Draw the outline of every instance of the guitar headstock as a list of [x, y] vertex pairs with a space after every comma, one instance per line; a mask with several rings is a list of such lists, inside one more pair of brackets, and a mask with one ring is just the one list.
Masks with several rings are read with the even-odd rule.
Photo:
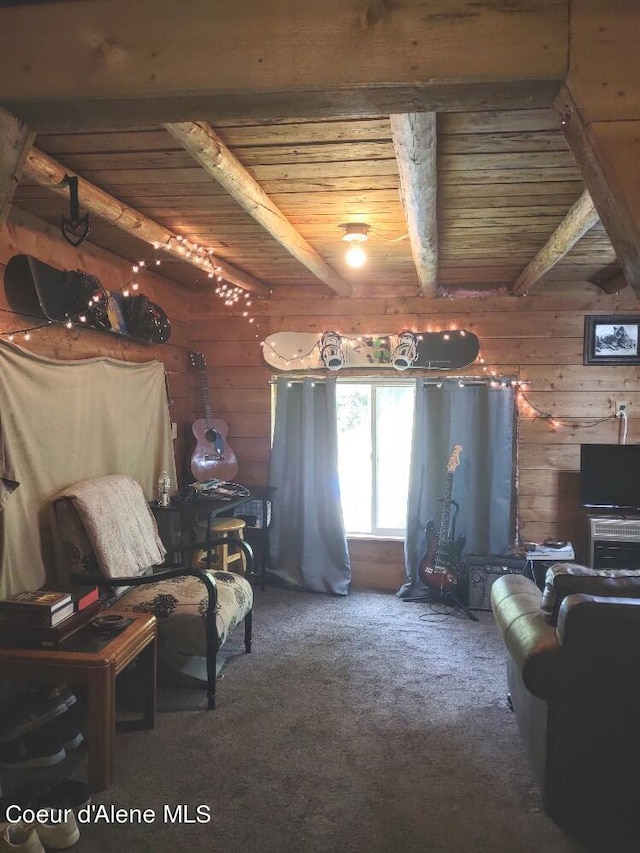
[[452, 450], [448, 461], [447, 468], [448, 473], [452, 473], [456, 470], [459, 465], [459, 458], [462, 451], [462, 446], [458, 444], [454, 446]]
[[201, 370], [206, 368], [206, 363], [203, 354], [195, 351], [190, 351], [189, 356], [191, 367], [195, 369]]

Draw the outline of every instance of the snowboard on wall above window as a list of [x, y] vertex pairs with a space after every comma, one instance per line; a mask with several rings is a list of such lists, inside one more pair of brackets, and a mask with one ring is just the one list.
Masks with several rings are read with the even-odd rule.
[[446, 370], [463, 368], [473, 363], [479, 355], [479, 341], [476, 335], [466, 330], [446, 330], [437, 332], [402, 332], [398, 334], [362, 335], [341, 335], [334, 331], [322, 333], [282, 332], [269, 335], [262, 344], [264, 360], [271, 366], [281, 371], [312, 370], [326, 368], [330, 370], [369, 368], [383, 368], [401, 371], [416, 368]]
[[59, 323], [70, 322], [76, 326], [118, 334], [146, 343], [163, 343], [169, 339], [171, 331], [170, 321], [162, 308], [149, 300], [145, 295], [136, 292], [126, 296], [123, 292], [107, 290], [96, 276], [79, 269], [69, 270], [59, 270], [33, 257], [25, 255], [15, 255], [9, 260], [5, 272], [5, 293], [10, 307], [18, 313]]

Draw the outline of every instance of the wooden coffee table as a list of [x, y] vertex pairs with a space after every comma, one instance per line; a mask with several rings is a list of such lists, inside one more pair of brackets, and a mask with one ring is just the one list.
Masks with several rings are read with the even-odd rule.
[[[122, 728], [153, 728], [155, 720], [156, 690], [156, 648], [157, 632], [155, 615], [121, 612], [128, 623], [120, 633], [109, 636], [99, 632], [91, 623], [54, 648], [29, 649], [13, 648], [0, 648], [0, 669], [3, 679], [26, 683], [51, 683], [77, 686], [86, 689], [87, 713], [85, 736], [87, 744], [87, 780], [90, 791], [94, 793], [107, 789], [113, 780], [113, 754], [116, 725], [116, 678], [134, 659], [138, 658], [139, 676], [138, 682], [143, 689], [144, 703], [142, 719], [125, 723]], [[108, 615], [118, 612], [109, 610]]]

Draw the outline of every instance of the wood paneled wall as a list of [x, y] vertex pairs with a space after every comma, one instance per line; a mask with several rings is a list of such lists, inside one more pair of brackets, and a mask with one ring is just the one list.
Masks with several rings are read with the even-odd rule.
[[[184, 476], [186, 458], [190, 453], [190, 443], [187, 362], [187, 311], [185, 294], [177, 284], [151, 272], [136, 276], [140, 286], [140, 291], [163, 307], [171, 321], [171, 336], [168, 344], [148, 345], [137, 343], [123, 336], [77, 328], [70, 330], [58, 325], [34, 332], [29, 342], [17, 335], [14, 342], [21, 347], [46, 356], [61, 359], [71, 359], [101, 356], [139, 362], [157, 359], [164, 362], [172, 401], [170, 407], [171, 419], [178, 424], [178, 438], [176, 444], [176, 461], [179, 473]], [[106, 289], [119, 290], [132, 280], [132, 267], [130, 263], [87, 242], [75, 249], [60, 236], [60, 230], [13, 208], [8, 222], [0, 232], [0, 334], [36, 325], [45, 319], [15, 314], [7, 300], [4, 287], [4, 270], [10, 258], [17, 254], [31, 255], [58, 269], [81, 269], [97, 276]]]
[[[260, 341], [275, 331], [324, 331], [332, 328], [344, 333], [392, 333], [407, 328], [441, 328], [452, 323], [477, 333], [486, 365], [501, 375], [514, 376], [531, 384], [526, 394], [535, 407], [567, 424], [554, 430], [546, 419], [522, 415], [519, 424], [518, 530], [521, 541], [540, 541], [547, 537], [570, 539], [584, 558], [585, 517], [578, 503], [579, 443], [617, 442], [619, 423], [613, 416], [615, 399], [623, 399], [630, 404], [628, 442], [640, 442], [640, 387], [637, 367], [583, 366], [584, 315], [589, 314], [640, 314], [637, 298], [629, 288], [617, 295], [606, 295], [589, 283], [554, 283], [552, 276], [537, 295], [518, 297], [501, 296], [478, 299], [339, 299], [319, 289], [280, 288], [269, 300], [254, 299], [250, 308], [252, 323], [211, 293], [193, 294], [190, 301], [190, 338], [194, 348], [205, 353], [214, 412], [229, 423], [229, 442], [239, 458], [239, 481], [262, 485], [268, 478], [270, 447], [270, 379], [272, 371], [263, 360]], [[394, 589], [403, 578], [402, 543], [350, 540], [355, 586]], [[198, 401], [193, 397], [191, 417], [202, 416]], [[478, 375], [482, 366], [474, 365], [464, 372]]]
[[[250, 485], [267, 483], [270, 457], [270, 368], [264, 363], [260, 342], [273, 331], [322, 331], [333, 328], [344, 333], [398, 332], [404, 328], [440, 328], [454, 323], [477, 333], [487, 365], [499, 374], [517, 377], [531, 384], [526, 393], [536, 408], [567, 423], [554, 430], [545, 419], [522, 415], [519, 422], [518, 530], [521, 541], [539, 541], [547, 537], [571, 539], [584, 558], [585, 517], [578, 504], [579, 443], [617, 441], [619, 424], [613, 417], [614, 400], [623, 398], [630, 406], [628, 442], [640, 442], [640, 385], [637, 367], [582, 365], [584, 315], [589, 314], [640, 314], [636, 295], [628, 288], [619, 295], [605, 295], [588, 283], [546, 282], [539, 295], [438, 300], [369, 298], [339, 299], [322, 288], [282, 288], [269, 299], [253, 299], [246, 318], [239, 309], [228, 307], [210, 289], [188, 293], [163, 277], [147, 272], [140, 279], [141, 289], [165, 308], [173, 323], [170, 342], [160, 346], [144, 346], [118, 336], [84, 330], [55, 327], [38, 332], [25, 347], [57, 359], [105, 355], [135, 361], [159, 358], [166, 366], [172, 398], [171, 417], [178, 425], [176, 456], [182, 484], [189, 480], [188, 463], [193, 445], [190, 424], [203, 413], [194, 374], [188, 371], [187, 350], [194, 349], [205, 355], [214, 413], [229, 423], [229, 441], [239, 460], [238, 480]], [[73, 250], [61, 237], [58, 230], [14, 209], [0, 236], [0, 273], [13, 254], [28, 253], [60, 269], [81, 268], [96, 275], [110, 289], [122, 288], [131, 278], [131, 264], [89, 244]], [[355, 587], [395, 589], [403, 579], [403, 550], [400, 542], [354, 539], [349, 542]], [[0, 287], [0, 332], [24, 327], [33, 320], [13, 313]], [[465, 372], [479, 373], [479, 364]]]

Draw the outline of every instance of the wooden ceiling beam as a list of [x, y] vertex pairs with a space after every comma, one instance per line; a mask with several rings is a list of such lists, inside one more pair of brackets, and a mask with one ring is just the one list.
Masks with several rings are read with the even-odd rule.
[[[325, 90], [279, 92], [247, 91], [237, 94], [216, 91], [203, 95], [166, 93], [155, 98], [117, 98], [106, 101], [79, 96], [72, 100], [32, 99], [27, 101], [5, 96], [0, 102], [40, 134], [73, 132], [79, 129], [112, 131], [145, 128], [165, 122], [206, 121], [215, 124], [222, 121], [230, 123], [284, 121], [292, 119], [317, 120], [336, 120], [365, 119], [399, 112], [417, 112], [422, 110], [457, 113], [481, 110], [500, 111], [546, 109], [557, 94], [562, 79], [554, 77], [548, 80], [521, 80], [475, 83], [446, 83], [418, 82], [405, 85], [382, 85]], [[4, 65], [0, 56], [0, 79]]]
[[[640, 119], [586, 123], [569, 88], [564, 86], [555, 103], [555, 108], [560, 117], [565, 137], [580, 169], [584, 180], [598, 208], [602, 222], [621, 266], [626, 280], [640, 298], [640, 203], [637, 190], [638, 141], [640, 137]], [[588, 104], [588, 98], [583, 92], [583, 98]]]
[[599, 220], [599, 216], [588, 191], [585, 190], [544, 246], [518, 277], [514, 283], [512, 289], [513, 295], [521, 295], [528, 292], [533, 285], [547, 272], [560, 261], [582, 236]]
[[341, 296], [350, 296], [352, 286], [333, 270], [320, 255], [294, 227], [244, 166], [240, 162], [208, 124], [202, 123], [165, 123], [166, 129], [204, 169], [212, 177], [240, 204], [242, 208], [293, 256], [319, 279]]
[[13, 196], [27, 156], [32, 146], [36, 134], [15, 117], [0, 107], [0, 229], [4, 225], [9, 213]]
[[83, 3], [54, 2], [4, 5], [0, 9], [0, 102], [41, 132], [44, 122], [69, 126], [88, 117], [103, 124], [202, 120], [214, 123], [224, 115], [263, 118], [382, 114], [465, 107], [485, 110], [547, 106], [565, 75], [568, 59], [568, 0], [532, 4], [530, 0], [479, 4], [473, 0], [403, 4], [378, 0], [249, 0], [221, 5], [213, 15], [209, 0], [149, 0], [143, 4], [122, 0], [94, 0]]
[[640, 5], [632, 0], [581, 0], [571, 4], [569, 69], [565, 84], [554, 103], [567, 141], [597, 208], [626, 280], [640, 299], [640, 197], [638, 181], [638, 168], [640, 145], [640, 57], [637, 34], [640, 26]]
[[407, 224], [413, 260], [416, 268], [422, 295], [426, 297], [436, 296], [438, 265], [438, 241], [436, 199], [437, 195], [436, 126], [436, 113], [426, 113], [394, 114], [390, 116], [393, 143], [399, 171], [401, 201]]
[[[204, 271], [209, 275], [212, 271], [212, 264], [224, 280], [245, 290], [264, 296], [269, 296], [271, 290], [259, 280], [214, 256], [210, 261], [205, 253], [198, 252], [195, 245], [97, 187], [78, 175], [78, 189], [82, 209], [92, 213], [114, 226], [137, 238], [158, 248], [186, 263]], [[36, 148], [32, 148], [25, 161], [22, 176], [48, 188], [59, 195], [68, 196], [68, 189], [60, 184], [68, 173], [64, 166]]]

